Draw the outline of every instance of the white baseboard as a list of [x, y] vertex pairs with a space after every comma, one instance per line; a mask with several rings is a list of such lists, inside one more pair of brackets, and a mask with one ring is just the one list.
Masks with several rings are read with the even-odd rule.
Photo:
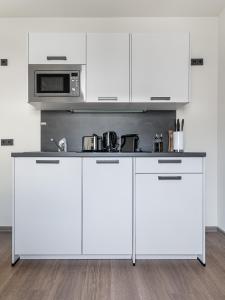
[[[206, 226], [205, 229], [205, 231], [210, 233], [211, 232], [216, 232], [220, 231], [218, 232], [225, 234], [225, 231], [220, 228], [216, 226]], [[12, 226], [0, 226], [0, 232], [12, 232]]]
[[83, 254], [79, 255], [40, 255], [34, 255], [22, 254], [24, 255], [19, 255], [21, 259], [71, 259], [90, 260], [96, 260], [100, 259], [107, 260], [118, 260], [130, 259], [132, 258], [131, 254], [119, 255], [87, 255]]
[[152, 260], [159, 260], [157, 259], [163, 260], [161, 259], [165, 260], [169, 259], [184, 260], [184, 259], [186, 260], [190, 259], [193, 260], [197, 259], [197, 255], [138, 255], [137, 253], [136, 258], [136, 259], [145, 260], [145, 259], [147, 260], [151, 259]]

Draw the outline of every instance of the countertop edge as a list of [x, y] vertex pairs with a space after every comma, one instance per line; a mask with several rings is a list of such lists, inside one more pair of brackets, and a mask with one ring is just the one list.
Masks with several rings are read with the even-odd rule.
[[110, 152], [112, 153], [104, 152], [65, 152], [67, 153], [59, 152], [13, 152], [12, 154], [11, 152], [11, 157], [206, 157], [206, 152], [183, 152], [161, 153], [139, 152], [130, 153], [122, 152]]

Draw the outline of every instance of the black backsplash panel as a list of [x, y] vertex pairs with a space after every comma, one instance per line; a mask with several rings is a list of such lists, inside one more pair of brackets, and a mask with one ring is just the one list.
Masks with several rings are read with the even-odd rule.
[[176, 111], [151, 111], [144, 113], [72, 113], [65, 111], [41, 111], [41, 122], [46, 122], [46, 126], [44, 125], [41, 126], [41, 151], [55, 151], [56, 147], [54, 143], [50, 142], [50, 138], [59, 139], [66, 136], [68, 143], [68, 151], [82, 151], [82, 137], [91, 135], [94, 133], [101, 136], [106, 131], [115, 131], [119, 136], [126, 134], [138, 134], [140, 139], [139, 145], [143, 151], [152, 151], [152, 142], [153, 138], [156, 133], [163, 134], [164, 142], [164, 152], [167, 152], [168, 146], [168, 129], [173, 128], [176, 115]]

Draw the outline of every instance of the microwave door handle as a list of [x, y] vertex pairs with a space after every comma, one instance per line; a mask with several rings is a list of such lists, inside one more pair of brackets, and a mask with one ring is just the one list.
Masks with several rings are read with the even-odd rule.
[[63, 61], [67, 60], [67, 57], [65, 56], [47, 56], [47, 60], [51, 60], [49, 61], [56, 60], [65, 60]]

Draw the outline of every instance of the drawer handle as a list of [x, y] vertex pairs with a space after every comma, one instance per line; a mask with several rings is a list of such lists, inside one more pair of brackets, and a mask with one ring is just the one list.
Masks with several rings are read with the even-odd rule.
[[182, 180], [182, 176], [158, 176], [158, 180]]
[[47, 60], [67, 60], [67, 57], [65, 56], [47, 56]]
[[36, 160], [36, 164], [58, 164], [61, 162], [58, 160]]
[[171, 97], [150, 97], [150, 100], [155, 101], [170, 101], [171, 99]]
[[161, 164], [178, 164], [182, 163], [182, 160], [178, 159], [180, 160], [158, 160], [158, 163]]
[[119, 164], [119, 160], [96, 160], [96, 163], [99, 164]]
[[98, 97], [98, 101], [117, 101], [118, 99], [118, 97]]

